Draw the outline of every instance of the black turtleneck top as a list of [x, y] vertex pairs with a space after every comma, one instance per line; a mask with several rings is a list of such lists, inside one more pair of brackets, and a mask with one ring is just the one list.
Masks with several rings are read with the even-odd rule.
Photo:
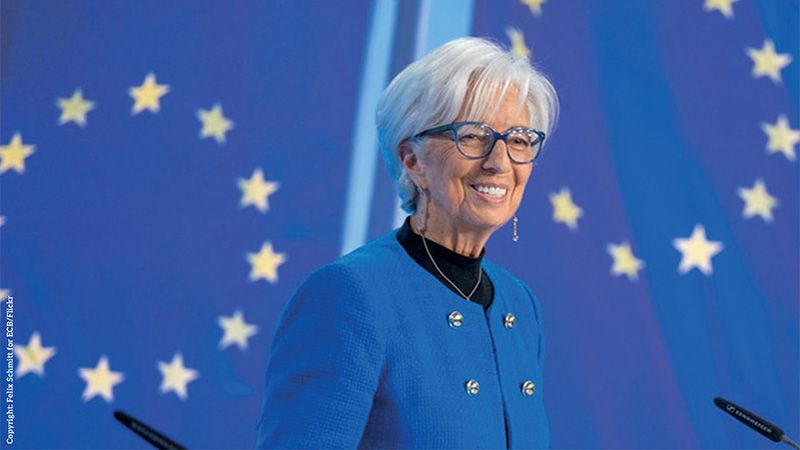
[[[478, 270], [482, 270], [481, 261], [485, 253], [485, 247], [477, 258], [473, 258], [459, 254], [427, 238], [427, 246], [433, 258], [440, 269], [464, 294], [469, 295], [478, 280]], [[437, 271], [424, 247], [422, 237], [412, 230], [410, 222], [410, 216], [408, 216], [397, 234], [397, 239], [405, 250], [418, 264], [437, 278], [449, 289], [461, 297], [457, 290]], [[483, 271], [480, 284], [469, 300], [482, 305], [485, 313], [493, 301], [494, 288], [485, 271]]]

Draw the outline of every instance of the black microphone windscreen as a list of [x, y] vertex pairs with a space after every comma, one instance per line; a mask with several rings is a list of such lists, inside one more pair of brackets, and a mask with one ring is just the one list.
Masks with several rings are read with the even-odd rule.
[[784, 432], [780, 428], [769, 422], [761, 418], [755, 414], [739, 406], [720, 397], [718, 397], [713, 400], [718, 407], [749, 427], [775, 442], [780, 442]]
[[117, 420], [151, 444], [159, 450], [182, 450], [186, 448], [179, 444], [142, 422], [120, 410], [116, 410], [113, 415]]

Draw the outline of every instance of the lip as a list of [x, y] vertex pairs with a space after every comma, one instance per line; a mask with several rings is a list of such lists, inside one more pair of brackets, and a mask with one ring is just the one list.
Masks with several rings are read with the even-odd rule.
[[[502, 184], [490, 183], [468, 183], [469, 190], [478, 196], [478, 198], [488, 203], [497, 204], [505, 202], [509, 196], [510, 190], [507, 185]], [[506, 194], [501, 197], [492, 197], [485, 194], [477, 190], [473, 186], [476, 185], [481, 185], [491, 187], [496, 187], [506, 189]]]

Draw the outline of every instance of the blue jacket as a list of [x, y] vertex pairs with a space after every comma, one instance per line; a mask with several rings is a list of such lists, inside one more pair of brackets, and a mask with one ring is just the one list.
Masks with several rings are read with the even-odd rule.
[[402, 249], [394, 230], [312, 273], [299, 287], [282, 312], [272, 342], [256, 446], [260, 448], [502, 448], [540, 448], [549, 446], [549, 427], [543, 403], [543, 337], [540, 304], [524, 283], [493, 262], [483, 259], [483, 268], [495, 287], [494, 299], [485, 316], [482, 306], [459, 297], [418, 264]]

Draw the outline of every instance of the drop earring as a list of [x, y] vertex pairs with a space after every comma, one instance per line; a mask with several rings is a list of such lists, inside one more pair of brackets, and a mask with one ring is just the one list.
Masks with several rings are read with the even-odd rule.
[[[418, 216], [417, 219], [416, 229], [420, 235], [424, 235], [427, 228], [428, 208], [429, 200], [428, 196], [425, 196], [426, 201], [421, 212], [418, 208], [417, 212]], [[418, 198], [417, 204], [419, 207], [419, 201], [423, 195], [422, 189], [417, 186]]]
[[512, 221], [512, 227], [513, 233], [512, 238], [513, 242], [517, 242], [519, 240], [518, 229], [518, 219], [516, 215], [514, 215]]

